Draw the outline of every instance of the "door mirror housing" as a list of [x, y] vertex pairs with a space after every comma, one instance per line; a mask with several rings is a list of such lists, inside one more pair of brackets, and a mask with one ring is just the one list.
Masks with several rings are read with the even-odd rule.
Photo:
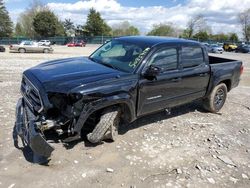
[[147, 78], [154, 78], [160, 74], [161, 70], [161, 68], [153, 65], [150, 65], [146, 71], [145, 70], [144, 76]]

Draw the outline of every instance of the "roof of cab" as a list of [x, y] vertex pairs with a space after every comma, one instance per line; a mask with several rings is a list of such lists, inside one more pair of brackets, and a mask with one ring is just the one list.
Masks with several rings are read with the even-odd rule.
[[131, 43], [134, 43], [144, 45], [151, 47], [159, 44], [170, 43], [176, 43], [181, 44], [179, 43], [193, 44], [200, 45], [200, 43], [196, 41], [189, 40], [177, 38], [166, 37], [154, 36], [127, 36], [123, 37], [120, 37], [116, 39], [124, 41]]

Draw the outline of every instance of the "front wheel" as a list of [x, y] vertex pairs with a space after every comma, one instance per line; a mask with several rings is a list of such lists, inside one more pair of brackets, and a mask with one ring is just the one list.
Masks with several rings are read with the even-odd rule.
[[99, 122], [95, 127], [93, 131], [87, 135], [88, 140], [92, 143], [98, 143], [102, 141], [104, 139], [110, 139], [114, 141], [116, 137], [118, 134], [118, 128], [120, 120], [120, 110], [118, 109], [112, 109], [112, 108], [104, 111], [102, 116], [101, 117]]
[[209, 96], [205, 99], [203, 105], [205, 109], [213, 113], [217, 113], [223, 106], [226, 100], [227, 96], [227, 86], [223, 83], [220, 84], [214, 87], [212, 91]]

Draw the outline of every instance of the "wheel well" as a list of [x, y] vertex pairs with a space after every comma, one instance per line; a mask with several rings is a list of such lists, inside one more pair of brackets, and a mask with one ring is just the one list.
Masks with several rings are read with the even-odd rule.
[[104, 107], [95, 111], [91, 114], [90, 113], [89, 117], [95, 115], [99, 116], [97, 117], [99, 118], [102, 114], [103, 111], [109, 108], [120, 108], [121, 112], [121, 120], [126, 122], [130, 122], [132, 119], [132, 113], [130, 109], [126, 103], [117, 103], [119, 104], [115, 104], [108, 106]]
[[127, 104], [123, 103], [117, 103], [119, 104], [114, 104], [97, 110], [90, 114], [84, 124], [82, 128], [82, 131], [92, 132], [96, 125], [100, 120], [100, 118], [102, 115], [104, 110], [108, 109], [109, 108], [120, 108], [121, 110], [121, 122], [122, 122], [126, 123], [131, 122], [132, 118], [132, 113]]
[[126, 103], [117, 103], [119, 104], [114, 104], [110, 106], [108, 106], [98, 110], [99, 113], [97, 114], [100, 114], [105, 110], [109, 108], [113, 108], [112, 107], [116, 108], [120, 108], [121, 112], [121, 120], [126, 122], [130, 122], [132, 119], [132, 113], [130, 109]]
[[219, 84], [222, 83], [223, 83], [227, 86], [227, 90], [230, 91], [231, 89], [231, 80], [227, 79], [229, 80], [224, 80], [219, 83]]

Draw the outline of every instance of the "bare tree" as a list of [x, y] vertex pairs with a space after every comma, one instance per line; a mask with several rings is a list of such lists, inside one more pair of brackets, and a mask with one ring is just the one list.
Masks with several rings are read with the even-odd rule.
[[187, 24], [187, 29], [185, 31], [187, 35], [188, 38], [191, 38], [194, 34], [198, 32], [202, 32], [206, 31], [209, 32], [210, 30], [210, 29], [206, 23], [206, 20], [205, 20], [203, 15], [201, 14], [197, 14], [199, 15], [196, 15], [191, 18], [190, 19]]
[[250, 37], [250, 9], [248, 9], [242, 12], [238, 15], [240, 23], [242, 27], [243, 34], [245, 38], [246, 41], [249, 41]]
[[112, 30], [113, 36], [124, 36], [135, 35], [139, 35], [140, 33], [139, 29], [136, 27], [132, 25], [127, 21], [123, 21], [123, 22], [118, 23], [112, 26]]
[[39, 11], [46, 10], [49, 8], [47, 7], [46, 7], [42, 1], [43, 0], [35, 0], [31, 1], [29, 8], [24, 11], [24, 12], [20, 14], [20, 16], [18, 20], [18, 22], [23, 29], [23, 34], [28, 37], [32, 37], [36, 36], [36, 32], [34, 31], [33, 24], [33, 20], [35, 16]]

